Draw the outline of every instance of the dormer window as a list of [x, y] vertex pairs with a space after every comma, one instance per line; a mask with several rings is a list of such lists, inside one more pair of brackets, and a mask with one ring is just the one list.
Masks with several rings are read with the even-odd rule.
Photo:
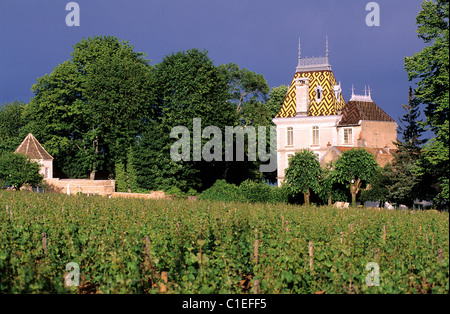
[[323, 97], [323, 89], [319, 84], [316, 88], [315, 93], [316, 91], [316, 102], [319, 103], [322, 101]]
[[339, 85], [335, 85], [334, 88], [335, 97], [338, 102], [340, 101], [340, 98], [342, 90], [340, 83]]

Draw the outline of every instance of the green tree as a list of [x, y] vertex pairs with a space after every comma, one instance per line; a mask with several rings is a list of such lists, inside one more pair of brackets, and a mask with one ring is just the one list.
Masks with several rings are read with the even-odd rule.
[[[203, 160], [195, 160], [193, 152], [194, 118], [201, 118], [201, 129], [208, 126], [217, 126], [225, 135], [225, 126], [234, 126], [236, 119], [236, 115], [234, 105], [228, 102], [228, 87], [219, 70], [208, 56], [206, 51], [193, 49], [186, 51], [182, 51], [165, 56], [161, 62], [155, 66], [155, 93], [157, 104], [157, 114], [154, 120], [146, 122], [145, 130], [137, 140], [136, 155], [136, 168], [139, 174], [139, 184], [142, 188], [151, 189], [168, 189], [172, 186], [179, 187], [184, 193], [190, 189], [201, 190], [210, 186], [219, 178], [223, 176], [224, 162], [207, 162]], [[189, 161], [175, 161], [170, 158], [170, 147], [178, 140], [170, 137], [172, 129], [177, 126], [184, 126], [189, 130], [190, 138], [190, 144]], [[201, 138], [201, 144], [206, 143], [209, 139]]]
[[[269, 91], [269, 87], [263, 75], [250, 71], [245, 68], [240, 68], [236, 63], [231, 63], [227, 64], [223, 64], [219, 66], [219, 70], [224, 79], [227, 83], [229, 96], [229, 100], [235, 104], [236, 108], [236, 112], [247, 126], [248, 122], [245, 118], [246, 114], [246, 111], [254, 112], [254, 107], [258, 100], [263, 100]], [[247, 108], [250, 103], [251, 107]]]
[[352, 206], [356, 206], [356, 198], [361, 189], [366, 188], [368, 184], [370, 184], [373, 177], [377, 171], [378, 167], [379, 167], [374, 157], [364, 149], [361, 148], [344, 151], [336, 162], [333, 172], [333, 178], [334, 182], [345, 185], [350, 191], [352, 198]]
[[384, 174], [385, 178], [383, 180], [385, 186], [388, 190], [387, 199], [390, 203], [401, 204], [412, 208], [416, 198], [425, 198], [427, 187], [423, 187], [419, 185], [420, 179], [414, 172], [415, 167], [416, 165], [414, 161], [405, 155], [398, 155], [393, 162], [393, 163]]
[[139, 186], [137, 181], [137, 177], [138, 175], [135, 166], [135, 160], [133, 148], [130, 147], [127, 154], [127, 164], [126, 168], [128, 185], [128, 192], [137, 193], [139, 190]]
[[130, 147], [127, 152], [127, 156], [125, 165], [122, 161], [116, 162], [115, 167], [115, 176], [117, 192], [139, 193], [140, 189], [138, 182], [138, 175], [135, 164], [135, 157], [134, 148]]
[[40, 169], [40, 165], [36, 162], [32, 161], [26, 156], [22, 154], [18, 154], [9, 152], [5, 152], [0, 155], [0, 181], [6, 182], [8, 184], [14, 186], [15, 190], [20, 190], [21, 187], [27, 184], [31, 185], [32, 187], [36, 187], [42, 183], [43, 179], [43, 175], [39, 173]]
[[288, 92], [288, 88], [290, 88], [286, 85], [279, 85], [281, 86], [271, 88], [268, 98], [268, 99], [265, 105], [269, 114], [271, 125], [275, 125], [272, 121], [280, 111], [285, 99]]
[[393, 197], [390, 197], [390, 192], [388, 187], [392, 185], [392, 181], [390, 179], [390, 175], [394, 173], [390, 164], [388, 164], [384, 167], [378, 169], [373, 176], [370, 185], [366, 189], [362, 191], [360, 199], [363, 202], [370, 201], [379, 203], [379, 207], [383, 207], [383, 204], [387, 201], [393, 201]]
[[423, 1], [421, 10], [416, 19], [418, 37], [428, 44], [424, 49], [410, 57], [405, 57], [405, 67], [410, 81], [417, 81], [417, 87], [414, 92], [417, 99], [423, 105], [426, 119], [425, 124], [434, 134], [434, 138], [430, 140], [424, 148], [423, 159], [419, 164], [418, 174], [430, 173], [438, 178], [437, 182], [440, 186], [440, 193], [439, 198], [448, 204], [449, 198], [449, 2], [445, 0], [438, 0], [434, 1]]
[[24, 138], [20, 138], [21, 134], [21, 130], [26, 123], [22, 116], [23, 111], [25, 104], [21, 102], [15, 101], [11, 103], [7, 103], [0, 107], [0, 151], [14, 151], [20, 144], [23, 139]]
[[322, 202], [327, 203], [330, 207], [332, 204], [332, 200], [333, 182], [332, 171], [333, 163], [331, 162], [321, 169], [319, 179], [318, 194]]
[[79, 41], [74, 47], [72, 58], [55, 67], [50, 74], [39, 78], [32, 88], [34, 95], [24, 113], [28, 123], [26, 132], [31, 132], [43, 139], [43, 144], [54, 157], [56, 165], [70, 177], [88, 177], [95, 179], [96, 173], [102, 170], [106, 175], [113, 174], [116, 160], [126, 158], [126, 150], [134, 141], [142, 129], [143, 124], [156, 113], [152, 97], [152, 68], [149, 64], [145, 54], [132, 51], [133, 47], [127, 41], [119, 41], [116, 37], [97, 36]]
[[[261, 119], [261, 125], [267, 126], [266, 141], [266, 147], [270, 147], [271, 142], [270, 133], [270, 127], [276, 127], [272, 120], [276, 117], [280, 110], [286, 97], [288, 86], [284, 85], [280, 85], [282, 86], [275, 87], [270, 90], [267, 101], [265, 102], [263, 106], [260, 110], [264, 115], [264, 119]], [[277, 171], [273, 172], [267, 172], [263, 173], [263, 178], [268, 181], [272, 183], [277, 183]], [[274, 142], [276, 143], [276, 138]], [[276, 144], [274, 145], [276, 148]]]
[[[401, 138], [394, 142], [397, 148], [397, 152], [393, 153], [394, 158], [390, 165], [384, 168], [378, 176], [374, 187], [375, 191], [370, 193], [372, 196], [377, 194], [384, 197], [380, 201], [387, 200], [392, 203], [401, 204], [405, 205], [409, 207], [413, 207], [415, 199], [425, 199], [428, 191], [430, 190], [426, 181], [429, 176], [428, 174], [418, 175], [416, 171], [418, 162], [422, 152], [422, 145], [427, 141], [421, 138], [424, 131], [420, 123], [419, 116], [420, 118], [419, 103], [413, 94], [412, 88], [410, 86], [408, 105], [402, 105], [405, 112], [402, 118], [400, 118], [399, 134]], [[385, 188], [380, 185], [385, 183]], [[388, 193], [384, 194], [386, 188]]]
[[128, 191], [127, 179], [125, 171], [125, 167], [122, 161], [117, 161], [115, 167], [115, 175], [116, 191], [119, 192], [128, 192]]
[[194, 186], [198, 185], [199, 181], [195, 171], [190, 163], [176, 162], [170, 159], [170, 150], [171, 140], [167, 135], [167, 131], [163, 125], [154, 122], [146, 125], [146, 129], [141, 135], [137, 141], [134, 152], [135, 158], [135, 165], [138, 175], [137, 179], [139, 187], [148, 190], [166, 190], [173, 186], [181, 189], [185, 189], [189, 183]]
[[420, 103], [418, 101], [414, 96], [412, 88], [410, 86], [409, 93], [409, 98], [408, 105], [402, 105], [405, 112], [400, 120], [400, 124], [398, 128], [398, 132], [401, 137], [401, 140], [398, 140], [394, 143], [397, 147], [399, 151], [404, 152], [410, 156], [420, 156], [423, 144], [425, 144], [427, 140], [422, 138], [422, 136], [425, 131], [421, 124], [419, 107]]
[[307, 149], [303, 149], [289, 159], [289, 166], [285, 171], [285, 181], [291, 192], [292, 196], [298, 195], [299, 193], [303, 193], [305, 205], [309, 206], [310, 202], [311, 191], [317, 192], [319, 189], [319, 181], [321, 173], [321, 168], [317, 156], [311, 151]]
[[[249, 70], [245, 68], [241, 68], [235, 63], [221, 64], [218, 68], [228, 88], [228, 101], [235, 107], [235, 121], [229, 126], [241, 126], [245, 128], [249, 126], [257, 127], [262, 126], [266, 127], [272, 125], [272, 119], [271, 114], [266, 105], [267, 95], [270, 90], [266, 80], [263, 75]], [[260, 180], [265, 179], [274, 182], [276, 178], [275, 172], [270, 174], [259, 172], [260, 161], [246, 161], [234, 162], [225, 161], [224, 179], [235, 184], [239, 184], [247, 179], [254, 180]], [[269, 145], [270, 135], [270, 129], [266, 128], [267, 131], [265, 139], [267, 148]], [[259, 133], [251, 141], [257, 145], [260, 140]], [[245, 149], [246, 155], [249, 149], [247, 144]]]

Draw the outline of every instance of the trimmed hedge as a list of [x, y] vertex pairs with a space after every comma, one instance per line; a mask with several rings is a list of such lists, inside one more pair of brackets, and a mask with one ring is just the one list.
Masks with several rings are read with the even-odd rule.
[[247, 180], [243, 182], [238, 186], [234, 184], [228, 183], [224, 180], [217, 180], [212, 187], [202, 192], [199, 198], [204, 200], [223, 201], [225, 202], [230, 201], [257, 203], [287, 203], [289, 198], [288, 192], [287, 188], [273, 186], [263, 183]]

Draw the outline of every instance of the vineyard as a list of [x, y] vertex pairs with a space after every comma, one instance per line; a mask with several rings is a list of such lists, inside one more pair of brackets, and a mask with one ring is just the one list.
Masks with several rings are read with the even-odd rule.
[[[329, 207], [303, 207], [281, 204], [257, 204], [180, 200], [111, 199], [98, 196], [75, 196], [5, 191], [0, 191], [0, 293], [88, 293], [107, 294], [120, 293], [147, 294], [162, 293], [185, 294], [195, 293], [206, 294], [228, 293], [297, 294], [448, 293], [449, 289], [449, 213], [402, 210], [392, 211], [361, 208], [341, 209]], [[79, 283], [70, 285], [67, 281], [74, 269], [66, 265], [79, 265]], [[366, 283], [377, 276], [368, 264], [378, 266], [379, 282], [373, 286]]]

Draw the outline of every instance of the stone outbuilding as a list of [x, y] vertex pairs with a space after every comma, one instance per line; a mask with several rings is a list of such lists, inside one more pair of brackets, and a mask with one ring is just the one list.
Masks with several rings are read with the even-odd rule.
[[30, 133], [29, 133], [22, 143], [19, 146], [14, 153], [20, 153], [25, 155], [33, 161], [38, 162], [41, 166], [40, 172], [44, 177], [44, 179], [53, 179], [53, 157], [46, 151], [35, 137]]
[[46, 190], [59, 193], [74, 194], [82, 193], [82, 194], [110, 196], [115, 193], [115, 180], [100, 180], [78, 179], [61, 179], [53, 177], [53, 162], [54, 158], [48, 153], [34, 136], [30, 133], [19, 146], [14, 153], [20, 153], [25, 155], [33, 161], [38, 162], [41, 166], [40, 173], [44, 176], [44, 180], [46, 184]]

